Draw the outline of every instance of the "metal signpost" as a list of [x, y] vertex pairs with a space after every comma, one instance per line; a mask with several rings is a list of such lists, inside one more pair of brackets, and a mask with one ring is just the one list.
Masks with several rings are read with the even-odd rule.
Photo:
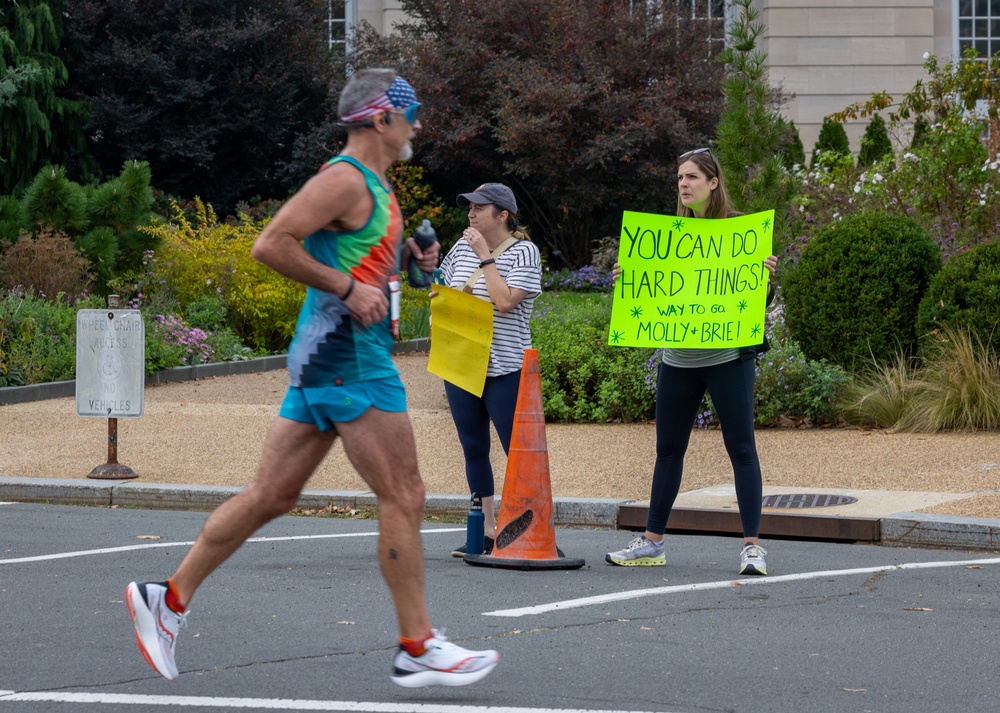
[[118, 309], [118, 295], [109, 295], [107, 310], [84, 309], [77, 312], [76, 375], [76, 408], [78, 416], [108, 418], [108, 462], [97, 467], [86, 477], [100, 479], [126, 479], [139, 477], [132, 469], [117, 461], [117, 418], [141, 418], [144, 406], [144, 325], [139, 310]]

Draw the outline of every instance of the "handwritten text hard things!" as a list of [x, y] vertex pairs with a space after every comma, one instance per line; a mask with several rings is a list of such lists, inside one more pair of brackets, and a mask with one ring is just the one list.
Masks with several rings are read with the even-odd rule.
[[768, 275], [762, 261], [772, 253], [773, 211], [725, 219], [694, 219], [626, 211], [623, 216], [618, 262], [623, 272], [615, 284], [609, 344], [622, 346], [693, 348], [726, 348], [754, 345], [762, 342]]

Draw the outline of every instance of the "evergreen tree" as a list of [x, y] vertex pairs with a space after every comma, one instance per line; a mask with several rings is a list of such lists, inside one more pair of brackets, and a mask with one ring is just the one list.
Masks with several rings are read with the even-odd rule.
[[916, 118], [913, 124], [910, 146], [911, 151], [915, 150], [921, 147], [926, 141], [927, 136], [929, 132], [929, 123], [921, 113]]
[[795, 166], [805, 167], [805, 158], [804, 147], [798, 130], [793, 121], [787, 123], [786, 136], [781, 154], [785, 167], [790, 170]]
[[834, 121], [828, 117], [824, 117], [820, 132], [812, 154], [811, 165], [815, 164], [817, 156], [821, 151], [827, 151], [846, 156], [851, 155], [849, 141], [844, 127], [841, 123]]
[[22, 191], [42, 165], [49, 162], [66, 147], [60, 145], [60, 137], [65, 137], [64, 124], [71, 124], [84, 114], [83, 105], [58, 95], [68, 78], [67, 69], [57, 55], [63, 35], [59, 0], [20, 0], [0, 9], [0, 160], [0, 193], [13, 193]]
[[69, 179], [63, 166], [45, 166], [27, 187], [19, 200], [13, 196], [0, 196], [0, 240], [11, 243], [22, 230], [33, 235], [47, 230], [63, 232], [89, 260], [90, 270], [97, 280], [96, 289], [101, 293], [113, 277], [140, 270], [143, 252], [155, 247], [157, 239], [141, 228], [149, 223], [149, 214], [153, 199], [150, 167], [144, 162], [128, 161], [119, 175], [99, 185], [81, 185]]
[[858, 161], [858, 165], [864, 167], [872, 165], [884, 157], [893, 153], [892, 144], [884, 121], [879, 114], [874, 114], [865, 132], [861, 141]]
[[775, 94], [769, 85], [765, 53], [757, 48], [757, 41], [766, 28], [758, 20], [760, 12], [752, 6], [754, 0], [733, 0], [739, 16], [728, 29], [730, 41], [720, 58], [728, 72], [723, 82], [724, 108], [717, 129], [718, 156], [723, 168], [728, 189], [737, 208], [747, 213], [775, 209], [774, 249], [778, 253], [787, 237], [782, 234], [797, 187], [794, 177], [785, 169], [781, 152], [788, 125], [778, 113]]

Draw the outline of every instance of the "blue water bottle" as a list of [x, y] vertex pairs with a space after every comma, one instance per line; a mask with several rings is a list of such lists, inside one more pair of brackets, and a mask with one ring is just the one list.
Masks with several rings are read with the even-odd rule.
[[466, 555], [479, 555], [483, 554], [484, 548], [484, 514], [482, 510], [482, 501], [481, 496], [477, 493], [473, 493], [472, 497], [471, 506], [467, 519], [467, 532]]

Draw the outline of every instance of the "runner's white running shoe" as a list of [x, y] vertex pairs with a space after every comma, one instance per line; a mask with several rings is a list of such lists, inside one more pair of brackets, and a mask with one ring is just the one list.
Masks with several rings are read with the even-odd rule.
[[764, 557], [767, 553], [766, 550], [758, 545], [751, 544], [747, 544], [743, 549], [741, 553], [741, 561], [739, 573], [743, 575], [766, 575], [767, 573]]
[[176, 680], [178, 673], [174, 658], [174, 653], [177, 633], [180, 627], [186, 625], [186, 615], [178, 614], [168, 607], [165, 601], [167, 587], [160, 583], [141, 583], [131, 582], [126, 589], [125, 600], [130, 615], [134, 624], [136, 641], [146, 662], [163, 677], [169, 680]]
[[624, 549], [606, 554], [605, 559], [607, 563], [623, 566], [665, 566], [665, 545], [661, 542], [656, 544], [642, 535], [632, 540]]
[[478, 651], [470, 651], [447, 641], [443, 634], [432, 629], [432, 638], [425, 642], [426, 652], [416, 657], [411, 655], [401, 646], [395, 657], [391, 680], [399, 685], [412, 688], [432, 685], [463, 686], [477, 682], [487, 676], [499, 661], [499, 654], [494, 650]]

